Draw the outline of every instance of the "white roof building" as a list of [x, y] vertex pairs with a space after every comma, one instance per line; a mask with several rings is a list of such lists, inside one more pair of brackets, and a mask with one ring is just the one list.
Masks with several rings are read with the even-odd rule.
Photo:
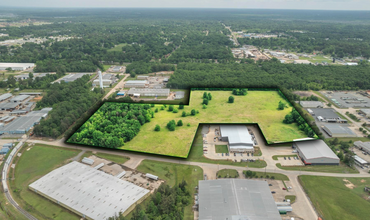
[[340, 161], [340, 160], [337, 156], [328, 146], [323, 140], [310, 140], [312, 141], [308, 141], [294, 142], [293, 144], [296, 148], [302, 160], [305, 164], [318, 165], [338, 165]]
[[322, 108], [324, 106], [323, 102], [317, 101], [299, 101], [299, 104], [304, 108]]
[[12, 68], [10, 69], [15, 70], [22, 71], [33, 67], [36, 65], [33, 63], [0, 63], [0, 70], [6, 70], [8, 68]]
[[220, 130], [221, 136], [223, 141], [227, 141], [229, 144], [229, 151], [232, 152], [253, 152], [254, 150], [254, 141], [252, 140], [252, 136], [250, 135], [248, 130], [246, 126], [244, 125], [220, 125]]
[[150, 83], [146, 80], [130, 80], [126, 82], [124, 86], [126, 88], [140, 88], [147, 87], [149, 84]]
[[297, 64], [311, 64], [311, 62], [307, 60], [294, 60], [294, 62], [292, 63]]

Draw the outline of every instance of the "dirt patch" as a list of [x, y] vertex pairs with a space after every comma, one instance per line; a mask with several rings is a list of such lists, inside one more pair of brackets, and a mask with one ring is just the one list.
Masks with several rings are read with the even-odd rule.
[[344, 183], [346, 187], [351, 189], [355, 188], [355, 185], [348, 180], [346, 179], [344, 179], [342, 180], [346, 183]]
[[362, 178], [361, 183], [365, 183], [367, 181], [363, 179]]
[[32, 99], [33, 102], [37, 102], [41, 100], [42, 100], [43, 96], [39, 96]]
[[314, 95], [314, 93], [309, 91], [294, 91], [293, 93], [303, 97], [308, 97], [312, 95]]

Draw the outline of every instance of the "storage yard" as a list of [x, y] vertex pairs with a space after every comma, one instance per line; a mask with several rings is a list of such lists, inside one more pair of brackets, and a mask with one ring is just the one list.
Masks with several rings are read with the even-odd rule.
[[76, 80], [84, 76], [85, 75], [91, 75], [91, 73], [71, 73], [67, 75], [53, 82], [53, 83], [57, 82], [60, 83], [62, 81], [66, 82], [66, 83], [75, 81]]
[[338, 107], [353, 108], [370, 108], [370, 96], [366, 95], [368, 94], [363, 92], [349, 91], [320, 91], [320, 93], [326, 97], [331, 101], [337, 105]]

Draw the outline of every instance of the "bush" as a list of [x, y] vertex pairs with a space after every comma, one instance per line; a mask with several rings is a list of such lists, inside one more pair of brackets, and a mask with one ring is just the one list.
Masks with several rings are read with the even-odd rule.
[[155, 111], [156, 114], [158, 112], [158, 108], [156, 108]]
[[190, 124], [190, 123], [188, 123], [187, 125], [189, 128]]
[[168, 111], [173, 111], [174, 107], [173, 105], [170, 105]]
[[202, 108], [204, 109], [208, 108], [207, 107], [204, 103]]
[[206, 97], [204, 100], [203, 98], [203, 103], [201, 104], [208, 105], [208, 99]]
[[182, 117], [186, 117], [186, 112], [184, 110], [182, 113]]
[[151, 107], [154, 107], [155, 105], [156, 104], [151, 104]]
[[275, 179], [275, 177], [273, 176], [271, 176], [270, 179]]
[[194, 109], [191, 110], [191, 115], [194, 115], [192, 116], [196, 115], [196, 110]]
[[136, 75], [133, 71], [131, 74], [130, 72], [130, 77], [136, 77]]
[[171, 131], [174, 131], [176, 126], [176, 124], [174, 120], [172, 120], [167, 124], [167, 128]]
[[160, 126], [157, 124], [155, 127], [154, 131], [160, 131]]
[[173, 113], [178, 113], [178, 109], [176, 108], [174, 108], [173, 111]]
[[230, 96], [228, 100], [229, 103], [234, 103], [234, 97], [232, 96]]
[[208, 100], [212, 100], [212, 96], [211, 93], [208, 93]]
[[363, 128], [361, 127], [358, 129], [361, 131], [363, 131]]
[[180, 103], [179, 108], [180, 109], [184, 109], [184, 105], [181, 105]]
[[165, 107], [163, 106], [161, 106], [160, 110], [164, 110]]
[[208, 98], [207, 92], [204, 92], [203, 96], [203, 100], [204, 99]]
[[182, 120], [180, 120], [177, 122], [177, 126], [183, 126], [183, 124]]

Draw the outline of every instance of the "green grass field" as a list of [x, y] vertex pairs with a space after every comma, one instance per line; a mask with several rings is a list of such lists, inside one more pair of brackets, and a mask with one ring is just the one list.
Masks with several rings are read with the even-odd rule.
[[123, 44], [114, 45], [116, 46], [112, 48], [107, 50], [107, 52], [115, 52], [113, 51], [118, 52], [122, 52], [122, 47], [126, 46], [128, 44], [126, 43], [121, 43]]
[[[188, 189], [189, 189], [192, 196], [195, 192], [195, 186], [197, 186], [199, 180], [203, 180], [203, 171], [200, 167], [196, 166], [178, 164], [162, 162], [148, 160], [144, 160], [137, 168], [138, 171], [145, 173], [150, 173], [156, 175], [161, 179], [165, 180], [168, 185], [173, 186], [180, 183], [183, 180], [187, 181], [188, 185]], [[194, 214], [192, 208], [193, 203], [191, 202], [189, 206], [185, 207], [184, 218], [186, 220], [194, 219]], [[141, 205], [145, 205], [145, 201], [144, 203]]]
[[227, 145], [215, 145], [215, 149], [216, 153], [228, 153], [229, 151]]
[[[199, 110], [199, 114], [193, 116], [181, 117], [182, 109], [177, 114], [164, 110], [157, 113], [150, 123], [144, 124], [137, 136], [119, 149], [143, 152], [180, 157], [187, 158], [193, 138], [199, 123], [258, 123], [266, 138], [269, 143], [287, 142], [292, 140], [307, 137], [304, 133], [299, 130], [296, 124], [283, 124], [282, 121], [286, 115], [292, 110], [292, 106], [280, 111], [277, 108], [279, 101], [285, 102], [277, 91], [249, 91], [246, 96], [235, 96], [235, 103], [227, 103], [228, 98], [231, 94], [231, 91], [206, 91], [211, 93], [213, 98], [209, 103], [206, 109], [202, 109], [202, 96], [204, 91], [192, 91], [189, 106], [185, 106], [184, 110], [188, 113], [193, 109]], [[190, 126], [177, 127], [175, 131], [170, 131], [165, 128], [167, 123], [171, 120], [177, 121], [181, 119], [185, 125], [190, 124]], [[154, 128], [157, 123], [162, 127], [161, 132], [154, 132]], [[159, 108], [163, 105], [155, 105]]]
[[223, 170], [219, 170], [216, 175], [218, 179], [219, 178], [238, 178], [239, 176], [239, 174], [237, 170], [231, 169], [221, 169]]
[[[302, 185], [319, 214], [326, 220], [340, 220], [345, 219], [358, 220], [369, 219], [370, 213], [370, 203], [368, 199], [369, 193], [363, 191], [364, 186], [368, 186], [370, 182], [370, 178], [346, 178], [328, 177], [306, 176], [299, 176], [299, 179]], [[354, 184], [353, 190], [345, 186], [345, 179], [351, 182], [350, 183]]]
[[338, 173], [358, 173], [360, 172], [356, 169], [353, 169], [344, 164], [341, 163], [341, 164], [337, 166], [335, 165], [319, 165], [309, 166], [311, 165], [305, 166], [281, 166], [281, 164], [277, 162], [276, 166], [281, 169], [286, 170], [306, 171], [315, 172]]
[[97, 153], [96, 156], [106, 159], [118, 164], [122, 164], [129, 160], [131, 158], [115, 155], [103, 153]]
[[294, 195], [289, 195], [285, 196], [285, 199], [290, 199], [290, 202], [291, 204], [295, 202], [296, 198], [296, 196]]
[[29, 190], [28, 185], [50, 172], [56, 168], [65, 164], [67, 160], [77, 155], [79, 151], [68, 149], [42, 145], [35, 145], [27, 152], [28, 147], [23, 148], [22, 156], [16, 161], [16, 165], [14, 175], [14, 180], [10, 181], [10, 184], [13, 196], [17, 202], [19, 204], [27, 211], [39, 219], [57, 219], [61, 220], [68, 219], [80, 219], [80, 217], [55, 203]]

